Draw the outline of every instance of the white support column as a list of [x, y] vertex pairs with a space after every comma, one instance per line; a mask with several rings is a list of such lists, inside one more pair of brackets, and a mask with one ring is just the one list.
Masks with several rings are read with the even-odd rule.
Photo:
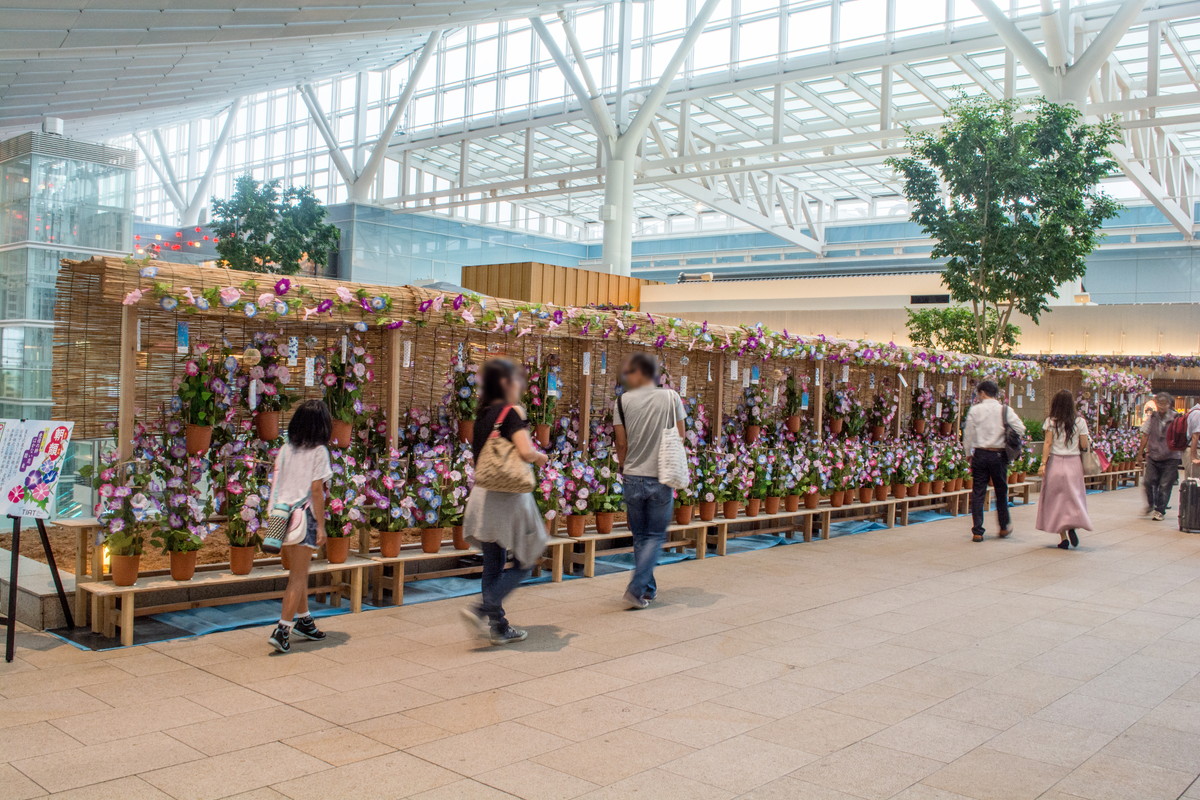
[[132, 137], [160, 181], [165, 192], [178, 212], [182, 213], [186, 206], [175, 185], [168, 177], [152, 152], [145, 143], [140, 134], [136, 133]]
[[204, 173], [201, 177], [189, 204], [181, 213], [181, 225], [187, 227], [197, 225], [202, 211], [205, 206], [217, 165], [223, 155], [232, 131], [236, 117], [241, 107], [242, 97], [234, 99], [227, 111], [226, 119], [218, 136], [209, 153], [209, 161]]
[[315, 93], [310, 84], [298, 85], [297, 89], [309, 112], [310, 117], [325, 143], [332, 162], [352, 194], [359, 174], [354, 170], [342, 151], [332, 129]]

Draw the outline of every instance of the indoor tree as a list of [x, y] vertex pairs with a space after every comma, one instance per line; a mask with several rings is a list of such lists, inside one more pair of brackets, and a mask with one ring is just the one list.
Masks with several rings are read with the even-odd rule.
[[[914, 346], [948, 350], [965, 353], [980, 353], [977, 336], [976, 316], [972, 309], [962, 305], [916, 309], [906, 309], [908, 317], [906, 323], [911, 341]], [[984, 314], [984, 341], [999, 343], [994, 355], [1011, 355], [1018, 342], [1021, 331], [1019, 327], [1007, 322], [1003, 330], [999, 330], [999, 315], [995, 308], [988, 306]]]
[[318, 268], [324, 267], [340, 236], [340, 231], [335, 225], [324, 222], [327, 211], [307, 187], [290, 187], [281, 191], [279, 179], [260, 183], [248, 174], [236, 179], [234, 195], [228, 200], [212, 199], [213, 218], [212, 228], [216, 241], [216, 249], [223, 263], [235, 269], [265, 273], [295, 274], [303, 261], [309, 261]]
[[[1111, 121], [1083, 125], [1078, 109], [1040, 99], [1029, 101], [963, 97], [952, 103], [945, 126], [935, 131], [909, 133], [910, 155], [886, 162], [900, 173], [913, 218], [936, 242], [930, 257], [945, 260], [942, 277], [953, 299], [972, 310], [975, 353], [993, 355], [1001, 352], [1012, 315], [1017, 311], [1037, 322], [1062, 284], [1080, 279], [1085, 273], [1087, 256], [1099, 243], [1101, 224], [1121, 208], [1115, 200], [1098, 188], [1099, 181], [1117, 169], [1108, 147], [1119, 140], [1118, 127]], [[989, 314], [996, 320], [989, 330]]]

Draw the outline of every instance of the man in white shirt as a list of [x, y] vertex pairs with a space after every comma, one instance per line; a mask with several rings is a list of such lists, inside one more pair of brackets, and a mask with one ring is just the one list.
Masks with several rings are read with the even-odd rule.
[[1000, 539], [1012, 533], [1007, 486], [1008, 458], [1005, 451], [1005, 421], [1023, 437], [1025, 433], [1024, 424], [1012, 409], [998, 400], [999, 388], [992, 380], [983, 380], [977, 387], [978, 401], [967, 414], [964, 427], [964, 446], [971, 460], [973, 485], [971, 494], [972, 538], [973, 542], [982, 542], [984, 533], [984, 502], [989, 481], [994, 489]]

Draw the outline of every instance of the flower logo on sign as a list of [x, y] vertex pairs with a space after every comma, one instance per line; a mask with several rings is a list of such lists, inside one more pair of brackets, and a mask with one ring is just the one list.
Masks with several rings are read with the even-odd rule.
[[23, 501], [25, 496], [25, 489], [21, 486], [16, 486], [11, 489], [8, 495], [9, 501], [13, 503], [19, 503]]

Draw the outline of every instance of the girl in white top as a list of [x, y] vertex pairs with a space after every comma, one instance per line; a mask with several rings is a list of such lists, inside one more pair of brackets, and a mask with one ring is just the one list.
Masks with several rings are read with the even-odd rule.
[[288, 443], [281, 448], [276, 458], [274, 483], [268, 508], [278, 502], [291, 506], [308, 498], [306, 513], [307, 534], [304, 542], [289, 547], [289, 578], [282, 600], [281, 618], [268, 640], [282, 654], [289, 652], [291, 634], [310, 640], [323, 640], [326, 634], [317, 628], [308, 608], [308, 574], [313, 551], [325, 544], [325, 483], [333, 476], [327, 445], [331, 436], [331, 415], [323, 400], [309, 399], [299, 406], [288, 424]]
[[1051, 404], [1050, 416], [1045, 422], [1045, 436], [1043, 446], [1043, 464], [1039, 472], [1044, 478], [1038, 505], [1036, 529], [1060, 535], [1061, 540], [1057, 547], [1065, 550], [1073, 546], [1078, 547], [1078, 529], [1091, 530], [1090, 518], [1088, 514], [1081, 452], [1090, 447], [1090, 438], [1085, 420], [1077, 414], [1073, 393], [1063, 389], [1055, 395]]

